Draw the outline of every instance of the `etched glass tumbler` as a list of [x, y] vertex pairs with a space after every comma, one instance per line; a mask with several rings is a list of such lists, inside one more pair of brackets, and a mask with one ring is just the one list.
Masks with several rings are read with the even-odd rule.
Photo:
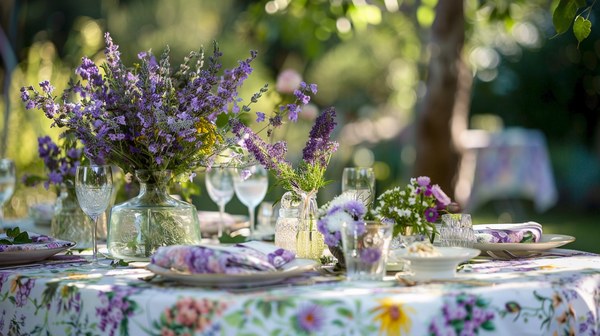
[[443, 247], [461, 247], [472, 248], [475, 241], [475, 237], [472, 224], [471, 217], [469, 214], [445, 214], [441, 216], [443, 222], [440, 231], [440, 245]]
[[393, 228], [390, 223], [382, 223], [370, 221], [358, 224], [350, 223], [343, 223], [341, 232], [343, 245], [343, 248], [348, 280], [382, 280], [386, 270], [386, 264]]

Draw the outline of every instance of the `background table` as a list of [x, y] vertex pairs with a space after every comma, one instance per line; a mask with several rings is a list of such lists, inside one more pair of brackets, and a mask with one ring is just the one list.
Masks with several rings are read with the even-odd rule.
[[509, 128], [499, 133], [489, 133], [479, 130], [471, 130], [464, 132], [461, 136], [461, 142], [465, 150], [461, 164], [456, 191], [456, 198], [468, 213], [489, 201], [512, 199], [527, 199], [532, 200], [537, 211], [543, 212], [555, 205], [558, 200], [558, 194], [546, 141], [544, 134], [538, 130], [519, 128]]
[[[234, 291], [198, 288], [157, 281], [147, 282], [138, 279], [151, 274], [144, 269], [124, 268], [87, 272], [72, 264], [44, 265], [18, 269], [0, 270], [0, 333], [4, 335], [215, 335], [299, 335], [312, 333], [318, 335], [448, 335], [457, 334], [472, 335], [550, 335], [556, 334], [598, 335], [600, 328], [598, 319], [600, 306], [600, 256], [585, 256], [487, 262], [462, 266], [459, 277], [494, 282], [494, 286], [472, 286], [460, 284], [436, 284], [404, 287], [395, 281], [373, 282], [335, 282], [301, 286], [287, 286], [264, 289]], [[291, 281], [303, 282], [318, 274], [314, 273]]]

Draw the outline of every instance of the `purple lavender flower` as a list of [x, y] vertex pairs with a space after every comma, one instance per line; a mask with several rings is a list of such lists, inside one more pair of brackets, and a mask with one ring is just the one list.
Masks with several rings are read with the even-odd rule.
[[379, 261], [379, 260], [381, 256], [381, 251], [377, 248], [364, 248], [360, 250], [360, 258], [362, 262], [369, 264], [373, 264]]
[[55, 87], [52, 86], [48, 80], [45, 80], [39, 83], [39, 84], [42, 89], [45, 93], [51, 94], [55, 88]]
[[266, 116], [264, 113], [260, 112], [256, 112], [257, 117], [256, 122], [263, 122], [265, 120]]
[[314, 94], [318, 93], [317, 92], [317, 85], [315, 84], [311, 84], [310, 87], [311, 92]]
[[336, 116], [334, 108], [329, 108], [325, 113], [319, 116], [316, 120], [309, 134], [309, 138], [303, 151], [303, 160], [308, 163], [313, 164], [317, 162], [323, 167], [327, 167], [327, 158], [330, 154], [331, 150], [338, 147], [330, 145], [330, 139], [331, 133], [337, 124], [334, 120], [335, 115]]
[[308, 333], [312, 333], [320, 331], [323, 327], [325, 322], [325, 316], [322, 307], [316, 304], [310, 303], [300, 308], [297, 314], [297, 328], [301, 331]]
[[28, 101], [30, 96], [29, 97], [29, 92], [27, 91], [22, 91], [21, 96], [21, 98], [23, 102], [27, 102]]

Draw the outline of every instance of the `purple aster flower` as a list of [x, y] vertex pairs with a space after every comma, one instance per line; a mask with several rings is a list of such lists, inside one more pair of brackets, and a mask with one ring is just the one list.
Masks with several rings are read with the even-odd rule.
[[299, 309], [297, 316], [298, 329], [305, 332], [310, 333], [317, 332], [323, 328], [325, 321], [324, 309], [320, 306], [312, 303], [309, 303]]
[[429, 177], [425, 176], [421, 176], [416, 179], [418, 184], [422, 187], [426, 187], [430, 184], [431, 180]]
[[435, 219], [436, 221], [438, 217], [438, 213], [436, 209], [434, 208], [427, 208], [425, 211], [425, 216], [428, 222], [435, 222]]
[[361, 202], [357, 200], [351, 200], [346, 203], [344, 207], [346, 211], [350, 213], [354, 218], [355, 216], [355, 220], [359, 217], [360, 217], [366, 213], [367, 209], [365, 205]]
[[264, 113], [260, 112], [256, 112], [257, 117], [256, 121], [259, 122], [263, 122], [265, 120], [266, 116]]
[[360, 258], [362, 262], [369, 264], [373, 264], [379, 261], [380, 258], [382, 253], [379, 249], [375, 248], [363, 248], [360, 252]]
[[324, 236], [324, 243], [329, 246], [336, 246], [340, 243], [341, 239], [341, 232], [337, 231], [332, 233], [327, 232], [325, 233], [321, 232]]
[[451, 199], [444, 193], [440, 187], [437, 184], [432, 186], [431, 191], [434, 196], [440, 204], [446, 206], [450, 204], [451, 203]]

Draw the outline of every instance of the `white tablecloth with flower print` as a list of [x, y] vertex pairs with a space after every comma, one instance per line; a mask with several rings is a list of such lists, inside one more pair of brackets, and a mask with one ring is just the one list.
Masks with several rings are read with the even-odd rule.
[[[395, 281], [373, 282], [349, 282], [343, 281], [305, 285], [294, 285], [265, 289], [234, 291], [199, 288], [158, 281], [146, 282], [138, 279], [151, 274], [143, 269], [125, 268], [97, 271], [86, 271], [73, 264], [56, 264], [0, 271], [0, 335], [309, 335], [575, 335], [598, 335], [600, 331], [599, 319], [600, 301], [600, 256], [585, 256], [486, 262], [461, 266], [459, 277], [493, 282], [494, 286], [473, 286], [461, 284], [433, 284], [405, 287]], [[290, 282], [303, 282], [314, 273]]]

